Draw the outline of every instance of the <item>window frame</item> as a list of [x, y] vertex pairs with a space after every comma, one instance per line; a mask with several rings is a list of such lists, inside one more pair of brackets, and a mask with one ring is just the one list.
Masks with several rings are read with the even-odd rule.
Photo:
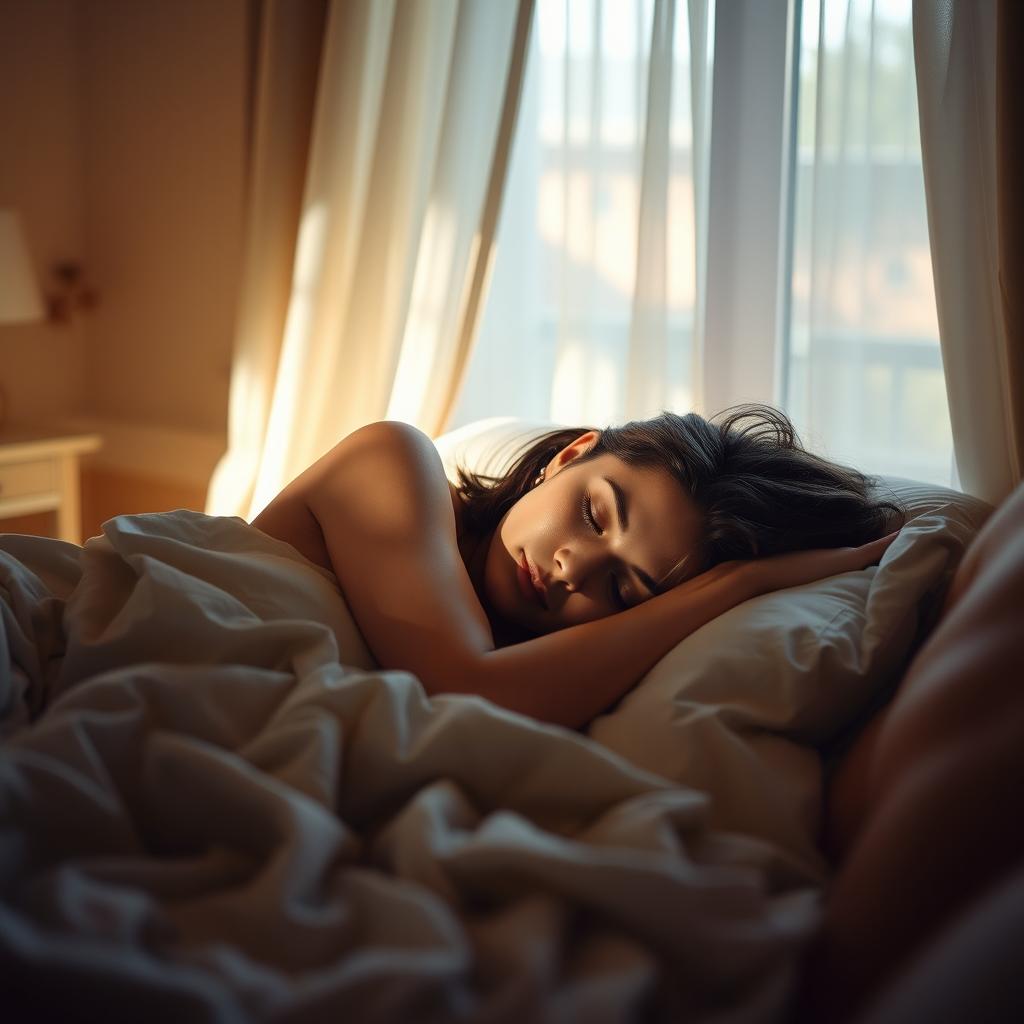
[[786, 407], [786, 365], [793, 244], [792, 204], [796, 134], [799, 46], [802, 0], [718, 0], [714, 13], [714, 50], [709, 165], [708, 226], [704, 329], [699, 357], [702, 363], [694, 383], [697, 408], [709, 415], [737, 402], [756, 401]]

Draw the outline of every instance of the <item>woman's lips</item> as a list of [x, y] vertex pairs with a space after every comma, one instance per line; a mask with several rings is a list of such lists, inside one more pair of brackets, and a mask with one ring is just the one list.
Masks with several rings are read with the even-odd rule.
[[517, 580], [521, 591], [528, 599], [546, 609], [547, 607], [545, 588], [534, 580], [539, 579], [539, 574], [523, 551], [517, 567]]

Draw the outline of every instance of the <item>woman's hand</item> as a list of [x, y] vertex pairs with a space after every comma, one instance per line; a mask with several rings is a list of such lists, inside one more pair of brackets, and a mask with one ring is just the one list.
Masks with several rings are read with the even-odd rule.
[[781, 589], [798, 586], [845, 572], [858, 570], [877, 563], [900, 531], [896, 531], [861, 546], [815, 549], [772, 556], [759, 559], [724, 562], [695, 578], [692, 582], [698, 584], [711, 583], [722, 578], [734, 577], [747, 598]]

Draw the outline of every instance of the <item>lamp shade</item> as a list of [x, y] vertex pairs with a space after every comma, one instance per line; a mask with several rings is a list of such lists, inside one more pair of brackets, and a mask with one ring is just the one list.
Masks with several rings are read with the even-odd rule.
[[0, 209], [0, 323], [24, 322], [44, 319], [44, 311], [39, 291], [17, 212], [11, 209]]

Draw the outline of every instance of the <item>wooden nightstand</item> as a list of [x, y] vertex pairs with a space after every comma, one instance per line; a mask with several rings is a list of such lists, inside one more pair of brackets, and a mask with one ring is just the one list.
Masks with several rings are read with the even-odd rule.
[[75, 543], [81, 543], [79, 458], [83, 454], [97, 450], [103, 442], [98, 434], [64, 431], [13, 424], [0, 430], [0, 519], [42, 512], [55, 512], [57, 537]]

